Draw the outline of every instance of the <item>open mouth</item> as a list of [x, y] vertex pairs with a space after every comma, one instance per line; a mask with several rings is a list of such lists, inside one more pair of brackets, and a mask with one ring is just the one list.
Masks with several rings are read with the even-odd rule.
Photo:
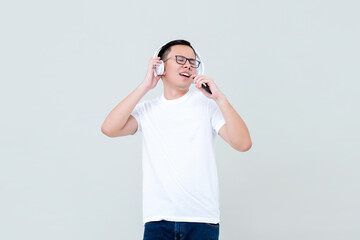
[[191, 75], [187, 73], [181, 73], [178, 75], [188, 78], [190, 78]]

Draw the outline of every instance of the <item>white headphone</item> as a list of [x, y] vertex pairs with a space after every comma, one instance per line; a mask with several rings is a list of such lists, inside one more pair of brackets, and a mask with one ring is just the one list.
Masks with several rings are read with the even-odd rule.
[[[196, 58], [196, 60], [200, 61], [200, 64], [198, 68], [196, 69], [196, 73], [199, 75], [203, 75], [204, 73], [204, 64], [198, 52], [193, 48], [195, 52]], [[154, 70], [154, 76], [161, 75], [164, 73], [164, 63], [161, 59], [162, 64], [161, 62], [160, 66], [156, 66]], [[155, 53], [153, 57], [154, 58], [156, 58], [160, 51], [164, 45], [162, 45]], [[187, 46], [186, 44], [185, 46]]]

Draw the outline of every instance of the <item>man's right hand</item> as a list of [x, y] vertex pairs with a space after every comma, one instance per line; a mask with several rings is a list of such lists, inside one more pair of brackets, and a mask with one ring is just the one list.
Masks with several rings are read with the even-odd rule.
[[155, 66], [159, 66], [161, 62], [160, 57], [156, 57], [156, 58], [151, 57], [149, 60], [147, 72], [144, 81], [141, 83], [147, 90], [148, 91], [154, 88], [157, 84], [159, 80], [163, 75], [159, 75], [155, 77], [154, 74]]

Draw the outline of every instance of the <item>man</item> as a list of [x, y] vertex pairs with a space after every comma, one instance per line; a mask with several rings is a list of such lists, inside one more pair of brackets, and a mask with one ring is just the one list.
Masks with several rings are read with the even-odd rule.
[[[106, 118], [101, 129], [104, 134], [110, 137], [126, 136], [138, 132], [142, 132], [143, 140], [143, 221], [145, 225], [144, 239], [158, 239], [207, 240], [218, 239], [219, 233], [219, 197], [217, 172], [214, 148], [217, 133], [235, 149], [242, 152], [249, 150], [252, 144], [248, 129], [243, 121], [211, 78], [203, 75], [197, 75], [196, 70], [201, 64], [196, 56], [196, 52], [188, 41], [182, 40], [174, 40], [163, 46], [159, 52], [158, 57], [150, 57], [146, 76], [142, 83], [113, 109]], [[164, 89], [162, 96], [138, 103], [145, 94], [156, 86], [160, 78], [162, 78]], [[164, 71], [162, 75], [154, 77], [154, 68], [160, 65], [162, 59], [164, 63]], [[210, 87], [211, 94], [201, 87], [204, 82]], [[192, 83], [198, 88], [194, 90], [189, 89]]]

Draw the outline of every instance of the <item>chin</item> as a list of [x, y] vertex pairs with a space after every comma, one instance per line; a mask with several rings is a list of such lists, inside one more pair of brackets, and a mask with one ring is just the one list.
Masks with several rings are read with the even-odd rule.
[[176, 84], [176, 86], [175, 84], [176, 88], [184, 90], [189, 89], [190, 85], [186, 84]]
[[176, 87], [184, 89], [189, 88], [189, 86], [184, 84], [177, 84]]
[[187, 82], [185, 79], [181, 78], [173, 78], [172, 80], [174, 81], [168, 81], [171, 79], [166, 79], [166, 81], [176, 88], [179, 88], [185, 90], [185, 89], [189, 89], [191, 85], [192, 81], [193, 80], [188, 79]]

